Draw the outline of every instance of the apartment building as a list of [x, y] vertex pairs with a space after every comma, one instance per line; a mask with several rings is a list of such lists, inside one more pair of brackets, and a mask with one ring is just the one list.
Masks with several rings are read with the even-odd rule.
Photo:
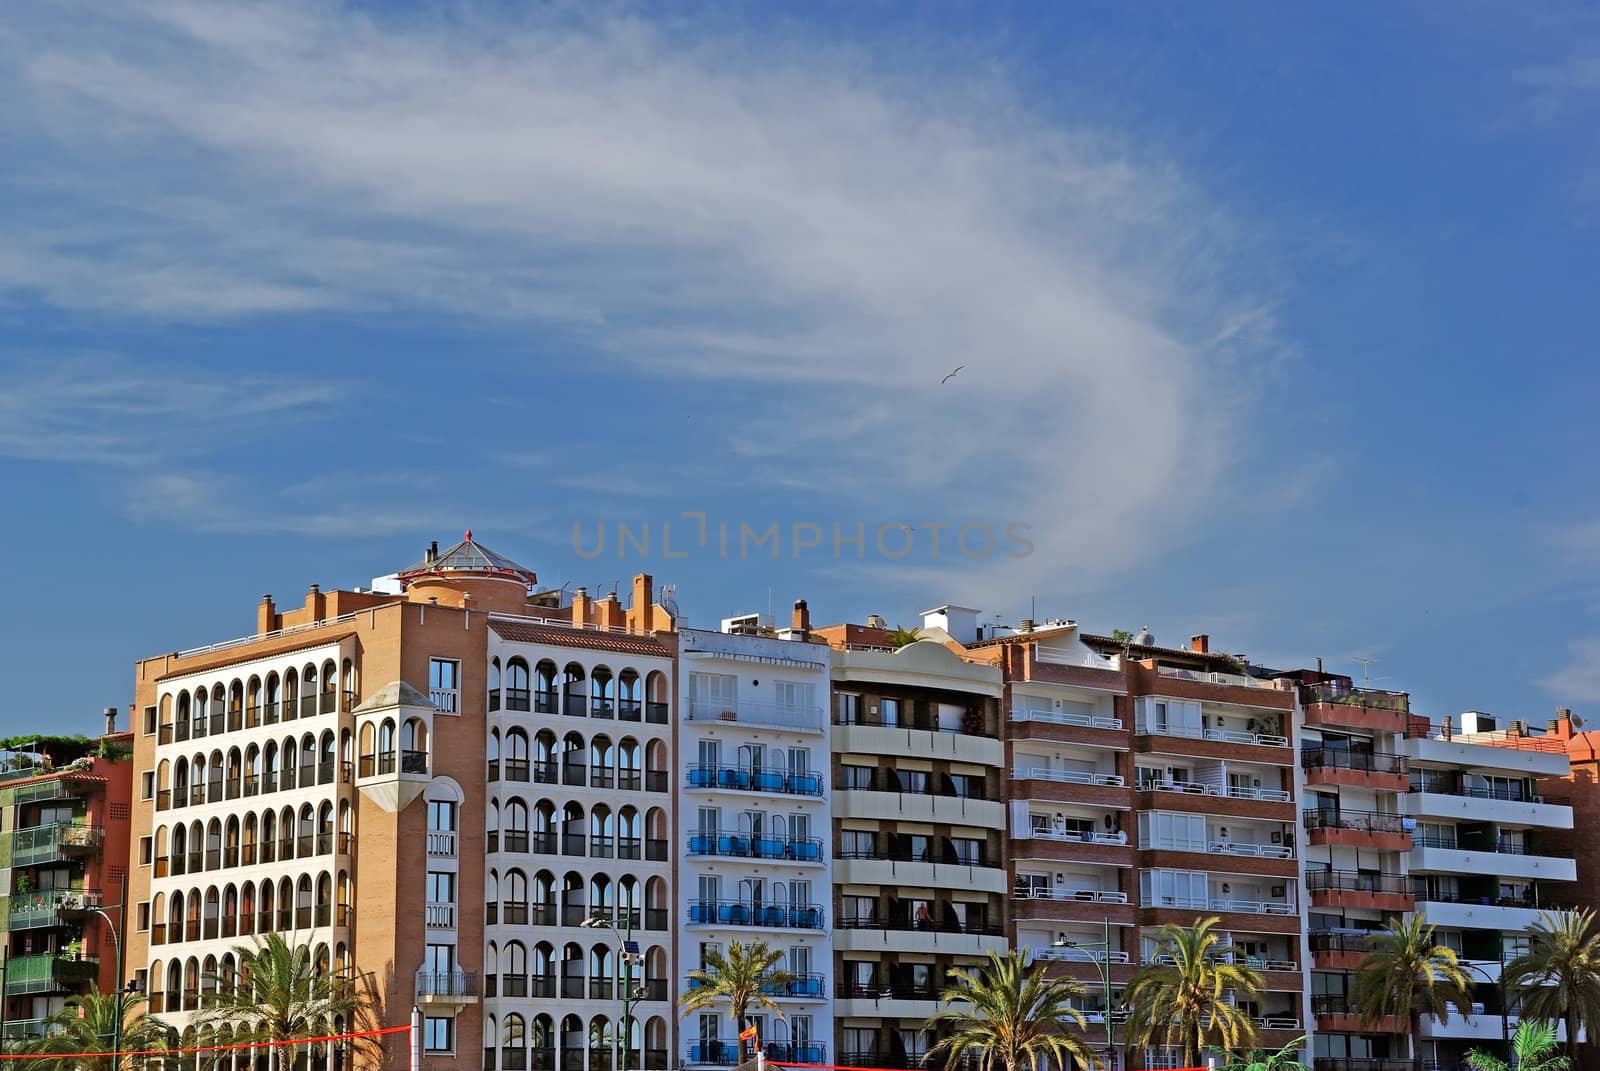
[[[999, 667], [964, 656], [957, 644], [930, 628], [919, 641], [893, 650], [880, 620], [863, 625], [838, 625], [816, 630], [832, 647], [832, 729], [834, 952], [836, 1064], [897, 1068], [917, 1067], [932, 1042], [924, 1028], [953, 967], [977, 965], [986, 951], [1005, 951], [1005, 905], [1010, 886], [1005, 857], [1004, 756], [998, 713], [1004, 686]], [[947, 607], [928, 616], [935, 622], [970, 612]]]
[[[1262, 974], [1265, 989], [1250, 1009], [1266, 1045], [1285, 1045], [1303, 1030], [1305, 981], [1300, 935], [1303, 912], [1294, 828], [1296, 788], [1293, 774], [1294, 694], [1288, 683], [1257, 675], [1235, 656], [1210, 652], [1208, 636], [1195, 636], [1188, 648], [1161, 648], [1147, 632], [1126, 640], [1083, 633], [1073, 621], [1024, 622], [977, 638], [975, 618], [963, 617], [956, 636], [973, 655], [993, 660], [1004, 671], [1011, 878], [1010, 938], [1056, 972], [1084, 983], [1091, 1038], [1119, 1060], [1120, 992], [1135, 970], [1154, 956], [1154, 931], [1167, 922], [1190, 926], [1198, 916], [1218, 915], [1226, 936]], [[1134, 1054], [1142, 1067], [1175, 1066], [1179, 1053], [1155, 1050]]]
[[[769, 1059], [809, 1063], [827, 1063], [834, 1034], [832, 856], [829, 846], [834, 796], [829, 775], [829, 647], [810, 642], [807, 607], [797, 602], [789, 629], [765, 635], [756, 617], [730, 618], [716, 631], [684, 629], [679, 632], [679, 747], [684, 766], [675, 783], [681, 841], [675, 903], [679, 975], [703, 966], [711, 949], [725, 951], [731, 941], [761, 941], [785, 954], [781, 966], [793, 979], [769, 994], [784, 1012], [781, 1018], [755, 1008], [754, 1023]], [[737, 1030], [720, 1008], [700, 1014], [686, 1024], [682, 1066], [725, 1066], [738, 1061]]]
[[36, 747], [8, 752], [0, 763], [0, 865], [6, 925], [0, 1017], [0, 1038], [18, 1042], [43, 1036], [47, 1021], [74, 994], [114, 991], [128, 981], [117, 974], [117, 943], [124, 913], [133, 769], [128, 753], [131, 736], [115, 729], [116, 708], [106, 708], [104, 734], [88, 745], [55, 738]]
[[1437, 939], [1456, 949], [1474, 980], [1473, 1014], [1423, 1023], [1425, 1060], [1443, 1067], [1460, 1067], [1469, 1049], [1500, 1041], [1516, 1027], [1516, 1008], [1506, 1008], [1498, 982], [1503, 964], [1527, 948], [1527, 928], [1552, 901], [1547, 889], [1564, 887], [1576, 878], [1576, 864], [1568, 851], [1552, 842], [1573, 828], [1572, 806], [1543, 797], [1537, 789], [1542, 780], [1566, 777], [1568, 762], [1564, 740], [1546, 737], [1536, 745], [1524, 736], [1511, 746], [1513, 739], [1494, 716], [1477, 711], [1431, 723], [1414, 717], [1403, 748], [1409, 763], [1408, 812], [1416, 821], [1415, 840], [1406, 864], [1419, 910], [1437, 929]]
[[[149, 994], [151, 1010], [185, 1029], [212, 979], [236, 969], [233, 947], [270, 931], [312, 947], [318, 966], [371, 987], [390, 1021], [416, 1004], [424, 1011], [424, 1065], [610, 1071], [626, 1038], [629, 1068], [666, 1068], [674, 1037], [667, 981], [674, 970], [669, 927], [671, 716], [676, 651], [672, 615], [654, 600], [649, 576], [635, 577], [631, 601], [534, 591], [535, 572], [475, 542], [470, 533], [455, 545], [353, 590], [308, 589], [303, 605], [287, 608], [263, 596], [252, 635], [142, 660], [134, 672], [137, 718], [128, 960]], [[343, 1052], [314, 1052], [313, 1066], [339, 1065]], [[384, 1062], [397, 1067], [407, 1056], [393, 1045]]]
[[1308, 939], [1312, 960], [1313, 1057], [1320, 1069], [1381, 1067], [1388, 1061], [1404, 1062], [1406, 1023], [1396, 1020], [1365, 1026], [1351, 994], [1355, 970], [1366, 950], [1368, 935], [1384, 927], [1388, 919], [1416, 909], [1407, 863], [1415, 843], [1415, 820], [1408, 816], [1409, 760], [1404, 743], [1411, 724], [1407, 694], [1354, 687], [1348, 677], [1307, 673], [1300, 689], [1301, 707], [1302, 835], [1304, 839], [1306, 888], [1309, 898]]

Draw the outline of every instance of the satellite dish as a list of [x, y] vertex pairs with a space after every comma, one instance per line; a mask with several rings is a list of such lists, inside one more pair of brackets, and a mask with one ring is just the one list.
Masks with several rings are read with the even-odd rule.
[[1574, 714], [1571, 718], [1571, 723], [1574, 729], [1582, 728], [1584, 724], [1583, 718], [1579, 715]]
[[670, 616], [676, 619], [679, 615], [675, 596], [676, 588], [675, 584], [663, 585], [660, 595], [660, 603]]

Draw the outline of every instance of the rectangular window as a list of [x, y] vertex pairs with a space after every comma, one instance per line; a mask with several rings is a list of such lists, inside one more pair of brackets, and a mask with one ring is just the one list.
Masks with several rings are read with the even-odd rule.
[[141, 774], [141, 799], [146, 801], [154, 799], [155, 794], [155, 775], [153, 771], [146, 771]]
[[870, 790], [873, 786], [873, 779], [875, 772], [875, 767], [851, 765], [841, 765], [840, 770], [840, 790]]
[[454, 972], [456, 963], [455, 946], [451, 944], [428, 944], [426, 950], [425, 964], [427, 972], [437, 974], [450, 974]]
[[456, 716], [460, 713], [459, 677], [460, 663], [456, 660], [434, 658], [430, 660], [430, 676], [429, 683], [430, 699], [437, 712]]
[[433, 832], [453, 832], [457, 829], [456, 803], [452, 801], [428, 801], [428, 831]]
[[870, 896], [845, 895], [841, 897], [841, 925], [847, 927], [869, 927], [876, 924], [877, 914], [877, 900]]
[[154, 735], [157, 730], [157, 706], [147, 706], [144, 710], [144, 735]]
[[875, 857], [875, 833], [868, 831], [842, 830], [839, 839], [839, 859], [869, 859]]
[[892, 727], [900, 725], [900, 700], [895, 698], [882, 698], [880, 702], [880, 713], [879, 724], [886, 727]]
[[151, 864], [153, 856], [153, 839], [149, 836], [140, 837], [139, 848], [140, 865], [147, 866]]
[[714, 719], [727, 712], [737, 711], [737, 676], [731, 675], [694, 672], [689, 674], [690, 716], [701, 720]]
[[815, 706], [814, 684], [807, 682], [779, 681], [774, 682], [776, 705], [779, 709], [803, 714], [814, 710]]
[[453, 904], [455, 900], [455, 888], [456, 874], [448, 872], [429, 872], [427, 878], [427, 902], [438, 904]]
[[139, 903], [137, 911], [137, 929], [140, 931], [148, 931], [150, 924], [150, 904], [147, 900]]
[[860, 720], [861, 699], [860, 695], [851, 693], [839, 693], [838, 698], [838, 722], [845, 725], [858, 724]]
[[957, 837], [951, 841], [958, 861], [966, 865], [979, 866], [983, 865], [983, 856], [984, 842], [978, 839]]
[[924, 771], [902, 770], [896, 772], [899, 792], [914, 794], [928, 794], [928, 773]]
[[424, 1019], [424, 1029], [425, 1051], [433, 1053], [453, 1053], [453, 1029], [454, 1019], [450, 1017], [430, 1017]]

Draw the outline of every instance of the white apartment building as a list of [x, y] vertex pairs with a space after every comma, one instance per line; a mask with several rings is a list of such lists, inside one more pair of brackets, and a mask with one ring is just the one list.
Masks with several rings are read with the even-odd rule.
[[[827, 1062], [833, 1022], [831, 882], [828, 694], [830, 648], [808, 642], [804, 603], [796, 603], [795, 626], [776, 637], [753, 635], [753, 621], [737, 618], [725, 620], [721, 631], [683, 629], [679, 634], [678, 746], [681, 771], [675, 774], [678, 827], [676, 900], [678, 977], [704, 965], [707, 950], [759, 940], [786, 953], [783, 968], [795, 979], [773, 995], [785, 1012], [781, 1019], [756, 1009], [755, 1024], [769, 1059], [808, 1063]], [[725, 1066], [738, 1062], [737, 1030], [720, 1008], [684, 1022], [681, 1064], [687, 1067]]]

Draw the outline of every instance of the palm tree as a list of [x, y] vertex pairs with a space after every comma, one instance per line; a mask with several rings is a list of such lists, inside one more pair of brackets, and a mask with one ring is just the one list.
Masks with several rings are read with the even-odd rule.
[[1221, 1071], [1307, 1071], [1306, 1066], [1297, 1059], [1299, 1052], [1309, 1039], [1303, 1034], [1275, 1052], [1256, 1050], [1241, 1058], [1225, 1063]]
[[[69, 998], [60, 1010], [45, 1022], [46, 1034], [24, 1048], [31, 1055], [57, 1058], [32, 1061], [51, 1071], [116, 1071], [111, 1056], [81, 1057], [82, 1053], [105, 1052], [111, 1049], [119, 1017], [121, 1021], [121, 1052], [144, 1052], [167, 1048], [170, 1028], [165, 1023], [142, 1011], [144, 997], [126, 994], [88, 994]], [[120, 1063], [144, 1065], [148, 1057], [124, 1058]]]
[[1217, 929], [1221, 917], [1209, 916], [1188, 929], [1167, 923], [1158, 931], [1154, 959], [1137, 970], [1124, 991], [1129, 1011], [1129, 1036], [1136, 1045], [1182, 1046], [1185, 1066], [1197, 1066], [1202, 1051], [1211, 1044], [1232, 1050], [1254, 1046], [1257, 1036], [1255, 1024], [1246, 1012], [1227, 999], [1230, 993], [1241, 1000], [1252, 1000], [1263, 986], [1258, 972], [1238, 961], [1242, 957], [1236, 948], [1223, 944]]
[[[194, 1024], [203, 1031], [226, 1032], [233, 1044], [275, 1044], [271, 1053], [281, 1071], [291, 1071], [295, 1056], [295, 1041], [330, 1034], [338, 1021], [350, 1032], [369, 1028], [376, 1011], [371, 993], [358, 993], [355, 986], [317, 968], [308, 945], [290, 945], [280, 934], [270, 933], [256, 939], [253, 945], [236, 946], [233, 951], [240, 965], [237, 980], [230, 973], [207, 976], [215, 991], [206, 994]], [[356, 1039], [357, 1049], [375, 1049], [371, 1038]]]
[[680, 999], [682, 1017], [725, 1003], [737, 1033], [743, 1033], [752, 1006], [769, 1009], [780, 1019], [784, 1018], [783, 1009], [772, 999], [796, 980], [794, 975], [777, 967], [786, 954], [758, 940], [745, 943], [735, 940], [730, 942], [726, 954], [716, 949], [706, 950], [703, 968], [686, 974], [690, 988]]
[[1471, 1009], [1469, 978], [1459, 965], [1455, 951], [1433, 942], [1434, 928], [1419, 914], [1391, 921], [1388, 929], [1369, 938], [1369, 950], [1359, 963], [1352, 993], [1363, 1025], [1372, 1029], [1385, 1017], [1406, 1017], [1414, 1071], [1423, 1071], [1420, 1030], [1424, 1013], [1446, 1023], [1452, 1006], [1467, 1016]]
[[1529, 927], [1529, 950], [1510, 961], [1503, 970], [1503, 984], [1507, 992], [1516, 991], [1525, 1015], [1537, 1019], [1565, 1022], [1567, 1030], [1567, 1058], [1572, 1067], [1577, 1065], [1579, 1031], [1594, 1035], [1600, 1028], [1600, 936], [1593, 931], [1597, 915], [1590, 909], [1546, 913]]
[[898, 626], [888, 635], [888, 646], [898, 649], [917, 641], [921, 638], [921, 630], [916, 628], [908, 629], [902, 626]]
[[946, 1007], [927, 1021], [927, 1030], [947, 1033], [923, 1058], [930, 1061], [942, 1053], [946, 1071], [952, 1071], [967, 1054], [976, 1050], [981, 1071], [1037, 1071], [1044, 1066], [1067, 1067], [1072, 1061], [1085, 1068], [1094, 1067], [1094, 1054], [1079, 1033], [1086, 1021], [1070, 1001], [1085, 996], [1085, 988], [1073, 980], [1048, 977], [1043, 969], [1031, 968], [1031, 953], [1024, 949], [1005, 953], [988, 952], [988, 963], [976, 974], [957, 969], [947, 972], [951, 983], [941, 995], [941, 1003], [966, 1007]]
[[1568, 1057], [1557, 1053], [1557, 1029], [1552, 1023], [1524, 1018], [1519, 1024], [1511, 1040], [1511, 1063], [1492, 1053], [1479, 1049], [1472, 1050], [1465, 1058], [1466, 1065], [1473, 1071], [1548, 1071], [1566, 1071], [1571, 1065]]

